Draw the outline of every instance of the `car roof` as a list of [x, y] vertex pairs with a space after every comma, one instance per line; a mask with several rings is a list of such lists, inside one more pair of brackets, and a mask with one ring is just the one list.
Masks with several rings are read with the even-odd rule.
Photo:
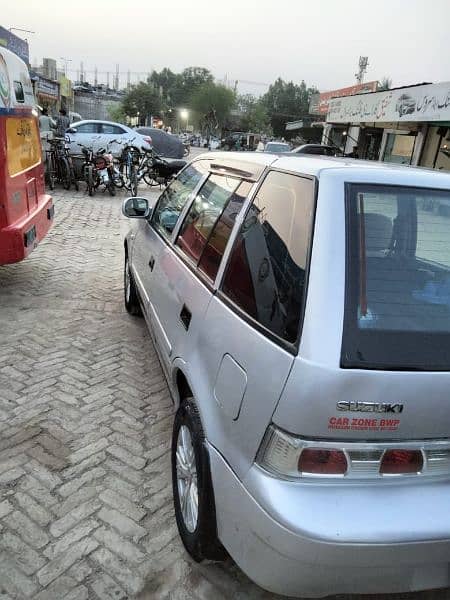
[[213, 159], [219, 163], [221, 159], [233, 158], [233, 159], [288, 171], [302, 175], [309, 175], [320, 179], [325, 175], [333, 174], [346, 181], [359, 181], [368, 183], [384, 181], [388, 182], [393, 181], [403, 185], [450, 188], [450, 173], [421, 167], [415, 167], [375, 161], [370, 161], [347, 158], [318, 155], [299, 154], [248, 152], [215, 152], [199, 155], [204, 158]]
[[108, 121], [104, 120], [90, 119], [83, 119], [85, 120], [78, 121], [71, 124], [72, 127], [87, 123], [99, 123], [117, 126], [123, 127], [125, 130], [129, 131], [133, 131], [127, 126], [121, 123]]

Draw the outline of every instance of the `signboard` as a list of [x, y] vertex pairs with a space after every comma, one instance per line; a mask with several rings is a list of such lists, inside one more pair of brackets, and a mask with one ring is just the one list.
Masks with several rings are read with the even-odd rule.
[[59, 96], [59, 85], [58, 83], [39, 76], [36, 87], [36, 91], [37, 95], [45, 96], [57, 100]]
[[331, 100], [326, 122], [335, 123], [386, 122], [388, 123], [406, 121], [404, 122], [450, 121], [450, 82], [423, 85], [345, 98], [338, 98]]
[[71, 80], [64, 76], [61, 76], [59, 81], [60, 85], [60, 93], [62, 97], [71, 97], [72, 95], [72, 85]]
[[0, 26], [0, 45], [6, 48], [14, 53], [22, 59], [29, 66], [29, 49], [28, 42], [19, 37], [3, 27]]
[[285, 127], [286, 131], [292, 131], [297, 130], [303, 128], [304, 124], [303, 120], [301, 120], [297, 121], [287, 122]]
[[36, 119], [30, 118], [19, 118], [11, 117], [6, 119], [6, 134], [7, 152], [8, 172], [11, 177], [23, 172], [37, 165], [41, 159], [41, 152], [40, 137], [38, 131]]
[[365, 83], [359, 84], [326, 92], [323, 92], [317, 95], [313, 95], [311, 99], [309, 111], [312, 114], [327, 115], [329, 104], [332, 98], [343, 97], [361, 93], [367, 93], [376, 91], [378, 83], [377, 80]]

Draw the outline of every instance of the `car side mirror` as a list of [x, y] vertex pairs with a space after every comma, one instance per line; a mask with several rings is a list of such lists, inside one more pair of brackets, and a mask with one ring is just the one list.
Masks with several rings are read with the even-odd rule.
[[129, 197], [124, 200], [122, 206], [122, 212], [125, 217], [130, 218], [141, 218], [145, 219], [149, 217], [152, 211], [152, 207], [149, 202], [148, 198], [138, 197]]
[[77, 133], [77, 129], [71, 127], [66, 130], [66, 133], [70, 133], [75, 134]]

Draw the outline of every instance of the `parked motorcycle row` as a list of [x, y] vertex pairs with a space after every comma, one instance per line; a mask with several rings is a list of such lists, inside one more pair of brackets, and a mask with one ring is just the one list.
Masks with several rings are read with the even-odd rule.
[[[89, 195], [93, 196], [98, 191], [104, 192], [108, 191], [111, 196], [115, 195], [117, 189], [126, 188], [132, 196], [137, 196], [139, 183], [143, 180], [148, 186], [166, 186], [187, 163], [183, 160], [168, 160], [158, 155], [152, 148], [148, 149], [143, 147], [139, 148], [133, 145], [134, 138], [124, 145], [118, 140], [111, 140], [104, 146], [94, 151], [93, 147], [78, 143], [81, 155], [71, 155], [68, 150], [67, 140], [60, 140], [47, 151], [46, 176], [49, 187], [53, 190], [55, 182], [62, 184], [67, 191], [73, 183], [74, 189], [79, 190], [79, 180], [84, 181]], [[114, 156], [110, 149], [113, 144], [123, 146], [119, 156]]]

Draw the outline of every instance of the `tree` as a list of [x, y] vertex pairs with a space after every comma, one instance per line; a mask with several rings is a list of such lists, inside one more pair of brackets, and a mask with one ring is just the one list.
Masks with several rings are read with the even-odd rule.
[[190, 106], [195, 113], [199, 124], [207, 134], [211, 134], [213, 129], [218, 129], [218, 127], [224, 124], [229, 115], [231, 110], [235, 103], [235, 95], [233, 91], [225, 86], [216, 84], [213, 82], [207, 82], [199, 86], [193, 93], [191, 97]]
[[120, 101], [120, 103], [116, 103], [113, 105], [109, 107], [108, 111], [109, 117], [112, 121], [125, 124], [126, 122], [126, 115], [124, 111], [123, 105]]
[[267, 92], [262, 98], [262, 103], [266, 108], [270, 118], [271, 124], [275, 134], [281, 136], [285, 131], [285, 122], [300, 119], [309, 114], [309, 104], [312, 93], [318, 93], [314, 87], [308, 88], [303, 80], [299, 85], [290, 82], [286, 82], [279, 77], [269, 88]]
[[241, 123], [240, 128], [245, 131], [260, 133], [271, 135], [272, 131], [270, 123], [270, 119], [266, 108], [262, 101], [251, 94], [239, 95], [236, 102], [238, 108], [242, 115], [240, 119]]
[[193, 94], [197, 92], [203, 85], [214, 84], [214, 78], [212, 74], [208, 69], [201, 67], [189, 67], [184, 69], [180, 75], [180, 89], [182, 97], [183, 95], [182, 101], [188, 106], [190, 105]]
[[377, 91], [381, 91], [388, 90], [392, 87], [392, 80], [389, 76], [384, 76], [378, 84], [377, 89]]
[[137, 85], [133, 86], [131, 90], [127, 93], [122, 103], [123, 111], [127, 116], [132, 117], [140, 116], [138, 117], [143, 120], [153, 114], [158, 114], [161, 109], [162, 104], [159, 92], [152, 83], [147, 83], [141, 82]]

